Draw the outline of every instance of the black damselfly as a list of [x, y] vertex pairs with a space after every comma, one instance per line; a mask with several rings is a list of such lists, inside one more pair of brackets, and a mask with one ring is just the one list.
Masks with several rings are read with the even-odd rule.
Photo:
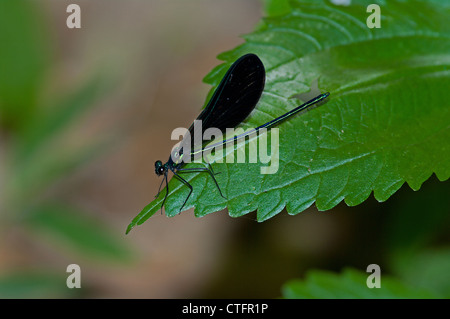
[[[265, 71], [264, 66], [260, 59], [254, 54], [246, 54], [233, 63], [220, 83], [206, 107], [196, 119], [202, 121], [202, 133], [209, 128], [219, 128], [222, 132], [227, 128], [234, 128], [246, 119], [253, 110], [259, 100], [264, 89], [265, 79]], [[180, 209], [182, 210], [191, 195], [193, 191], [193, 186], [178, 174], [180, 172], [207, 172], [213, 179], [222, 197], [224, 197], [215, 177], [211, 166], [208, 162], [208, 167], [192, 168], [182, 168], [186, 164], [183, 160], [185, 156], [184, 151], [183, 142], [190, 142], [189, 156], [199, 153], [218, 144], [225, 144], [235, 140], [240, 139], [255, 133], [264, 128], [268, 128], [272, 127], [301, 111], [323, 100], [330, 95], [328, 92], [319, 95], [305, 103], [282, 115], [254, 129], [248, 131], [242, 134], [199, 150], [197, 141], [194, 137], [194, 124], [189, 128], [188, 132], [181, 142], [180, 146], [174, 149], [168, 161], [164, 164], [159, 160], [155, 162], [155, 171], [158, 176], [165, 176], [158, 190], [157, 198], [159, 196], [164, 180], [166, 184], [166, 193], [161, 208], [163, 207], [167, 198], [169, 191], [167, 176], [170, 170], [183, 184], [189, 187], [190, 191], [183, 204]]]

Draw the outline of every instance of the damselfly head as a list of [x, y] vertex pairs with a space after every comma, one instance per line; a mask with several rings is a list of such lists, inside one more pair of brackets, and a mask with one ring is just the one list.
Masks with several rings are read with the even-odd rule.
[[166, 169], [165, 164], [164, 166], [160, 160], [159, 160], [155, 162], [155, 173], [159, 176], [163, 175], [166, 171]]

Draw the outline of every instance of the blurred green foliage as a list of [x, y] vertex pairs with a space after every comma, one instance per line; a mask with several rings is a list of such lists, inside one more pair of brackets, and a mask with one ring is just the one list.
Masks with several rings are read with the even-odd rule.
[[384, 299], [389, 298], [436, 298], [437, 296], [424, 290], [409, 287], [399, 281], [388, 276], [382, 276], [381, 288], [367, 288], [366, 281], [369, 274], [364, 272], [352, 269], [345, 269], [342, 274], [338, 275], [330, 272], [322, 271], [311, 271], [307, 273], [305, 280], [293, 280], [287, 283], [283, 288], [283, 294], [285, 298], [296, 299], [375, 299], [380, 298]]
[[0, 124], [3, 129], [19, 135], [33, 119], [39, 110], [38, 101], [41, 88], [52, 59], [51, 50], [51, 43], [43, 24], [43, 20], [37, 9], [37, 3], [20, 1], [0, 1], [0, 42], [2, 46], [0, 53]]
[[[381, 266], [381, 289], [368, 289], [365, 282], [370, 273], [366, 273], [361, 270], [346, 270], [340, 275], [319, 271], [314, 271], [306, 275], [305, 279], [288, 281], [282, 288], [284, 298], [450, 298], [450, 239], [448, 235], [450, 231], [450, 182], [439, 183], [434, 180], [426, 183], [421, 191], [416, 194], [406, 193], [399, 197], [394, 199], [392, 204], [382, 213], [387, 215], [381, 226], [377, 228], [378, 232], [384, 235], [380, 244], [385, 256]], [[366, 243], [367, 251], [371, 252], [373, 248]]]
[[[51, 71], [59, 65], [55, 58], [53, 42], [44, 16], [36, 1], [16, 0], [18, 1], [0, 1], [0, 41], [2, 48], [0, 52], [0, 136], [4, 141], [1, 152], [6, 166], [4, 170], [6, 175], [1, 181], [3, 190], [0, 196], [0, 217], [3, 233], [13, 225], [18, 225], [27, 230], [26, 235], [49, 245], [63, 255], [93, 258], [98, 261], [119, 262], [126, 262], [130, 260], [131, 252], [129, 248], [124, 246], [104, 223], [95, 218], [89, 213], [45, 194], [54, 183], [70, 174], [78, 167], [88, 160], [104, 151], [108, 141], [90, 141], [77, 148], [66, 149], [63, 136], [82, 114], [91, 109], [108, 88], [108, 84], [102, 76], [94, 76], [79, 87], [73, 85], [73, 90], [57, 98], [53, 97], [44, 98], [44, 92], [50, 80]], [[44, 272], [31, 268], [0, 274], [0, 297], [42, 297], [67, 295], [76, 296], [81, 292], [71, 292], [65, 286], [65, 269], [55, 269], [54, 273]]]
[[440, 184], [434, 183], [415, 194], [395, 203], [389, 211], [389, 218], [386, 222], [387, 233], [385, 245], [389, 253], [389, 261], [391, 272], [409, 284], [428, 290], [441, 297], [450, 298], [450, 236], [450, 196], [450, 182]]
[[0, 278], [0, 298], [50, 298], [73, 297], [81, 297], [82, 295], [80, 291], [76, 289], [69, 290], [65, 284], [66, 278], [62, 274], [58, 275], [54, 273], [30, 271], [24, 272], [14, 272]]

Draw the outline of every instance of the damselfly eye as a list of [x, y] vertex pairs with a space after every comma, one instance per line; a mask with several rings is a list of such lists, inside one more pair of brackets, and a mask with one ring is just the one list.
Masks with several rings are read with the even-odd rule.
[[155, 162], [155, 173], [159, 176], [165, 173], [166, 168], [165, 167], [162, 163], [162, 162], [158, 160], [158, 161]]

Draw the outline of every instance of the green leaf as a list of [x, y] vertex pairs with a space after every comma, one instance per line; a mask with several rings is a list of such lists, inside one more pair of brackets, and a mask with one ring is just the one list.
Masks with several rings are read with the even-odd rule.
[[38, 93], [50, 60], [50, 45], [44, 19], [39, 12], [39, 5], [31, 1], [17, 0], [15, 1], [0, 1], [0, 42], [2, 47], [0, 54], [0, 125], [15, 130], [23, 130], [36, 112]]
[[289, 0], [263, 0], [264, 6], [264, 10], [267, 16], [279, 16], [287, 14], [291, 12], [292, 8], [289, 3]]
[[[267, 72], [265, 91], [256, 109], [243, 125], [256, 127], [286, 112], [300, 103], [294, 96], [307, 92], [317, 78], [319, 90], [331, 92], [328, 103], [280, 124], [279, 171], [272, 175], [261, 175], [259, 164], [213, 164], [214, 171], [223, 173], [216, 178], [228, 200], [221, 198], [211, 179], [204, 173], [185, 175], [195, 190], [184, 209], [195, 207], [195, 216], [202, 216], [228, 207], [230, 216], [240, 216], [257, 209], [257, 221], [263, 221], [277, 214], [285, 207], [289, 214], [297, 214], [314, 203], [319, 210], [329, 210], [344, 200], [350, 206], [357, 205], [366, 200], [372, 192], [378, 201], [385, 201], [406, 182], [415, 191], [434, 173], [442, 181], [450, 178], [450, 111], [448, 93], [450, 82], [450, 26], [447, 19], [450, 14], [448, 2], [398, 1], [380, 2], [382, 17], [380, 29], [369, 29], [366, 25], [366, 5], [374, 1], [353, 1], [351, 6], [335, 6], [326, 1], [291, 1], [292, 12], [284, 16], [265, 19], [265, 27], [245, 37], [246, 43], [219, 56], [226, 64], [216, 67], [204, 80], [216, 87], [232, 62], [245, 53], [252, 52], [260, 55]], [[172, 178], [165, 213], [171, 217], [178, 213], [189, 190], [176, 179]], [[129, 228], [141, 223], [158, 210], [163, 198], [163, 194], [133, 220]]]
[[84, 256], [88, 256], [100, 259], [107, 259], [113, 261], [129, 261], [131, 257], [131, 251], [121, 242], [120, 242], [109, 228], [97, 222], [91, 217], [73, 208], [59, 205], [47, 205], [34, 208], [29, 212], [25, 221], [32, 231], [37, 235], [51, 242], [68, 247]]
[[368, 288], [366, 282], [370, 274], [358, 270], [350, 269], [346, 269], [340, 274], [335, 274], [330, 272], [315, 270], [309, 272], [304, 280], [292, 280], [285, 284], [282, 289], [284, 298], [293, 299], [360, 299], [399, 298], [403, 299], [408, 298], [436, 298], [437, 296], [432, 293], [422, 289], [418, 289], [404, 284], [400, 281], [391, 277], [381, 275], [381, 288]]

